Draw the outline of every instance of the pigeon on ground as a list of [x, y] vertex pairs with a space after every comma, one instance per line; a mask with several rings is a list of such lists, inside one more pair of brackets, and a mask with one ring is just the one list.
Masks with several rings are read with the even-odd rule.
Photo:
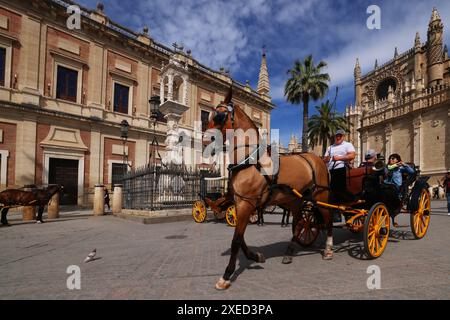
[[96, 254], [96, 248], [94, 248], [92, 252], [91, 251], [85, 259], [84, 262], [86, 263], [91, 261], [95, 259], [94, 258]]

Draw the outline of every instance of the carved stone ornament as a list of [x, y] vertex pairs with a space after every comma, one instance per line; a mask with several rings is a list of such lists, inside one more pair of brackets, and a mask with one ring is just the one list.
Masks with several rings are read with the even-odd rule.
[[375, 93], [377, 86], [378, 88], [379, 83], [388, 78], [394, 78], [398, 84], [399, 88], [401, 84], [404, 80], [404, 75], [405, 69], [402, 71], [398, 65], [395, 65], [383, 71], [378, 74], [375, 74], [371, 77], [369, 85], [367, 87], [367, 92], [365, 92], [367, 95], [369, 102], [374, 102], [375, 100]]

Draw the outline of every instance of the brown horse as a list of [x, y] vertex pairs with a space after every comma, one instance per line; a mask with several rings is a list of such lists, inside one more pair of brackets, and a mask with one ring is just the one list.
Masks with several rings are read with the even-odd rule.
[[0, 193], [1, 223], [4, 225], [9, 225], [6, 217], [10, 207], [17, 206], [38, 206], [38, 215], [36, 221], [38, 224], [43, 222], [42, 218], [43, 212], [45, 207], [53, 196], [55, 193], [64, 191], [62, 185], [51, 185], [44, 189], [35, 189], [32, 191], [26, 191], [18, 189], [8, 189], [1, 192]]
[[[329, 197], [329, 174], [324, 162], [318, 157], [309, 153], [281, 156], [279, 160], [279, 170], [271, 175], [262, 175], [260, 169], [273, 167], [273, 162], [264, 148], [265, 152], [259, 157], [256, 164], [249, 164], [249, 159], [255, 155], [255, 149], [259, 149], [263, 141], [258, 134], [256, 146], [249, 143], [247, 139], [245, 144], [238, 145], [236, 136], [234, 139], [234, 146], [230, 152], [237, 164], [229, 168], [230, 177], [235, 201], [237, 216], [237, 223], [232, 241], [230, 259], [223, 276], [216, 284], [216, 289], [221, 290], [227, 289], [231, 285], [230, 278], [235, 270], [236, 260], [239, 249], [242, 249], [247, 259], [262, 263], [265, 259], [262, 253], [251, 251], [247, 246], [244, 239], [244, 235], [250, 216], [254, 211], [269, 205], [275, 204], [284, 206], [299, 218], [302, 210], [303, 202], [293, 191], [294, 189], [304, 195], [304, 199], [309, 199], [326, 202]], [[208, 124], [208, 128], [219, 130], [225, 142], [227, 129], [257, 130], [256, 126], [240, 107], [234, 106], [231, 100], [231, 88], [225, 101], [217, 106]], [[322, 258], [326, 260], [332, 259], [332, 220], [327, 209], [319, 208], [320, 213], [327, 228], [327, 238], [326, 247]], [[295, 242], [302, 228], [298, 225], [294, 229], [294, 233], [282, 263], [292, 263], [292, 257], [295, 247]], [[236, 159], [239, 149], [246, 152], [239, 152], [245, 154], [244, 159]]]

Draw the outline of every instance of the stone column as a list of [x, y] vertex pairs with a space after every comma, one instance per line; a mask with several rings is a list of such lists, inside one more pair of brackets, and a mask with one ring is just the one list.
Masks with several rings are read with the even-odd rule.
[[392, 154], [392, 125], [391, 123], [387, 123], [385, 127], [385, 141], [386, 155], [384, 156], [390, 156], [388, 155]]
[[187, 76], [183, 76], [183, 82], [184, 86], [183, 91], [183, 95], [182, 104], [187, 105], [188, 105], [188, 78]]
[[173, 100], [173, 85], [174, 75], [172, 74], [168, 74], [168, 91], [167, 100]]
[[165, 87], [164, 89], [165, 76], [161, 76], [160, 83], [160, 100], [162, 104], [164, 101], [164, 97]]
[[117, 213], [121, 213], [122, 208], [123, 196], [123, 185], [119, 184], [117, 184], [115, 185], [114, 186], [113, 200], [112, 205], [112, 212], [113, 214]]
[[54, 219], [59, 218], [59, 213], [60, 209], [59, 204], [59, 192], [58, 192], [54, 194], [50, 201], [48, 205], [48, 219]]
[[34, 206], [26, 206], [24, 207], [23, 208], [23, 221], [31, 221], [36, 220], [36, 207]]
[[100, 184], [96, 184], [98, 185], [95, 185], [94, 193], [94, 197], [93, 214], [96, 215], [103, 215], [104, 213], [104, 186]]
[[361, 159], [364, 159], [364, 155], [367, 150], [369, 149], [368, 140], [368, 131], [366, 130], [362, 132], [361, 139], [361, 149], [360, 151], [361, 155]]
[[[414, 154], [413, 161], [416, 166], [421, 166], [420, 145], [420, 138], [421, 140], [420, 131], [422, 122], [421, 115], [417, 115], [413, 120], [413, 150]], [[423, 170], [423, 167], [419, 169]]]

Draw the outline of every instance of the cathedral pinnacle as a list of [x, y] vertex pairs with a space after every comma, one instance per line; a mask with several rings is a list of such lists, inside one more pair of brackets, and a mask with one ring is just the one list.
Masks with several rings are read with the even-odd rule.
[[258, 93], [268, 96], [270, 91], [269, 75], [268, 72], [267, 66], [266, 53], [265, 46], [263, 46], [262, 58], [259, 76], [257, 90]]
[[415, 47], [420, 47], [421, 43], [420, 35], [419, 32], [416, 32], [415, 41]]

